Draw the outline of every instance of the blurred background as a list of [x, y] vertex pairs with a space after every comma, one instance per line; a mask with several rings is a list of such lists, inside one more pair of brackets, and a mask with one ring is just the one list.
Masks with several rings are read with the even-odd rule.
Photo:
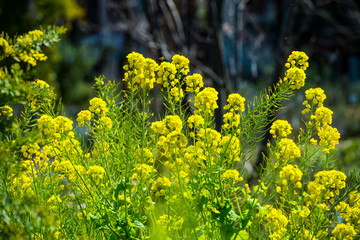
[[[47, 62], [41, 64], [37, 77], [47, 81], [56, 88], [66, 107], [66, 113], [70, 116], [87, 107], [89, 99], [94, 95], [92, 87], [94, 77], [103, 74], [110, 80], [121, 81], [123, 75], [122, 68], [128, 53], [136, 51], [156, 60], [162, 57], [169, 61], [174, 54], [182, 54], [190, 59], [192, 73], [201, 73], [205, 81], [205, 85], [215, 87], [220, 94], [219, 105], [224, 107], [228, 93], [238, 92], [248, 100], [283, 77], [284, 65], [291, 51], [298, 50], [306, 52], [310, 59], [306, 85], [295, 97], [286, 103], [287, 108], [278, 114], [279, 118], [286, 119], [292, 124], [294, 129], [299, 129], [302, 123], [300, 118], [305, 90], [311, 87], [322, 87], [328, 97], [324, 104], [334, 111], [334, 126], [338, 128], [342, 140], [337, 155], [343, 167], [360, 167], [360, 145], [360, 1], [354, 0], [181, 0], [0, 0], [0, 31], [6, 32], [10, 35], [20, 34], [41, 26], [54, 25], [65, 25], [68, 29], [67, 34], [57, 46], [46, 50], [49, 57]], [[221, 121], [221, 108], [217, 113], [217, 122]], [[157, 94], [155, 90], [154, 96], [156, 101]], [[155, 113], [161, 109], [154, 109]]]

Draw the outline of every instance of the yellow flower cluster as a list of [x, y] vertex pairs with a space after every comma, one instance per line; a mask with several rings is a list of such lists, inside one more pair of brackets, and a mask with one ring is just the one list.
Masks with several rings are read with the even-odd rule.
[[150, 149], [146, 148], [139, 148], [135, 151], [134, 156], [136, 158], [136, 162], [138, 162], [142, 163], [142, 160], [146, 160], [146, 162], [153, 163], [154, 159], [153, 158], [153, 154]]
[[190, 93], [195, 93], [195, 95], [197, 94], [204, 85], [202, 75], [195, 73], [195, 74], [187, 76], [185, 79], [186, 85], [186, 91]]
[[315, 121], [317, 129], [321, 128], [320, 127], [320, 124], [325, 125], [331, 124], [332, 122], [332, 116], [333, 112], [329, 109], [323, 106], [322, 107], [318, 107], [315, 112], [315, 114], [310, 116], [311, 121], [312, 120], [316, 120]]
[[308, 56], [303, 52], [297, 51], [293, 51], [291, 55], [289, 56], [288, 61], [285, 65], [288, 69], [285, 73], [285, 76], [283, 80], [280, 80], [280, 84], [287, 81], [290, 83], [290, 89], [294, 89], [292, 90], [298, 89], [304, 86], [306, 76], [305, 71], [309, 65], [307, 61], [308, 60]]
[[172, 64], [176, 67], [177, 71], [183, 75], [187, 75], [189, 71], [189, 61], [186, 57], [177, 54], [172, 57], [172, 60], [171, 64]]
[[107, 105], [105, 101], [100, 98], [96, 97], [92, 99], [91, 98], [90, 103], [89, 110], [91, 111], [92, 115], [93, 118], [95, 114], [98, 114], [100, 116], [105, 116], [108, 111]]
[[88, 110], [83, 110], [79, 112], [76, 120], [77, 121], [79, 126], [84, 126], [87, 121], [88, 123], [91, 119], [91, 112]]
[[154, 167], [147, 164], [136, 164], [133, 170], [133, 174], [131, 178], [137, 180], [137, 181], [141, 181], [145, 182], [150, 178], [152, 173], [157, 170], [155, 170], [152, 168]]
[[294, 90], [297, 89], [299, 89], [305, 85], [305, 83], [306, 75], [304, 70], [299, 68], [294, 67], [289, 69], [288, 69], [285, 74], [283, 81], [289, 81], [290, 83], [290, 88]]
[[11, 55], [13, 53], [13, 49], [11, 45], [9, 45], [8, 41], [5, 39], [1, 37], [0, 38], [0, 49], [1, 47], [0, 56], [0, 60]]
[[189, 128], [193, 129], [193, 128], [197, 129], [204, 125], [204, 118], [202, 116], [198, 115], [194, 114], [196, 115], [191, 115], [188, 119], [187, 121], [189, 126]]
[[344, 218], [347, 223], [352, 224], [355, 226], [357, 226], [357, 230], [360, 230], [360, 202], [356, 201], [356, 202], [350, 205], [345, 202], [341, 201], [335, 208], [340, 214], [340, 217]]
[[272, 134], [273, 138], [276, 138], [277, 136], [282, 137], [287, 137], [290, 133], [291, 135], [292, 128], [288, 121], [284, 120], [276, 120], [272, 125], [270, 129], [270, 133]]
[[52, 195], [47, 201], [47, 202], [50, 206], [49, 207], [50, 210], [55, 211], [59, 208], [58, 207], [62, 201], [60, 197], [61, 196], [56, 195], [58, 196]]
[[112, 122], [111, 118], [104, 116], [99, 119], [100, 126], [107, 129], [111, 129], [112, 125]]
[[168, 62], [162, 62], [158, 68], [156, 69], [158, 70], [157, 75], [157, 83], [161, 85], [164, 88], [171, 88], [175, 86], [176, 86], [179, 81], [180, 80], [176, 78], [177, 69], [176, 69], [175, 65], [172, 64]]
[[47, 58], [47, 56], [41, 52], [42, 51], [36, 48], [36, 43], [41, 39], [44, 34], [42, 31], [38, 30], [33, 30], [24, 35], [18, 36], [13, 47], [14, 50], [17, 51], [17, 55], [18, 59], [24, 62], [26, 62], [33, 66], [37, 66], [37, 61], [45, 61]]
[[[317, 106], [322, 107], [323, 105], [323, 103], [326, 98], [326, 96], [323, 89], [319, 88], [311, 88], [307, 90], [306, 89], [305, 94], [306, 99], [303, 103], [306, 107], [306, 109], [301, 113], [305, 114], [309, 112], [312, 106], [319, 105]], [[309, 102], [310, 100], [310, 104]]]
[[239, 177], [239, 174], [238, 170], [234, 169], [235, 170], [227, 170], [222, 174], [222, 178], [231, 182], [239, 182], [243, 181], [243, 178], [241, 177]]
[[290, 186], [291, 189], [293, 185], [295, 187], [300, 189], [302, 186], [301, 180], [303, 175], [302, 171], [296, 166], [298, 165], [289, 165], [291, 164], [284, 166], [280, 172], [280, 178], [279, 182], [278, 182], [281, 187], [276, 189], [279, 193], [283, 188], [284, 191], [288, 191]]
[[183, 100], [184, 94], [184, 93], [182, 89], [183, 88], [174, 87], [170, 89], [170, 99], [173, 99], [175, 102], [179, 102], [182, 98]]
[[337, 129], [328, 125], [323, 125], [325, 126], [321, 127], [318, 133], [319, 139], [320, 137], [320, 142], [319, 144], [324, 147], [325, 147], [322, 151], [325, 153], [329, 153], [329, 150], [334, 149], [336, 144], [339, 144], [340, 134]]
[[285, 67], [289, 68], [293, 68], [296, 67], [305, 70], [307, 69], [309, 65], [308, 60], [309, 59], [307, 55], [304, 52], [300, 51], [292, 51], [291, 55], [289, 56], [286, 65], [285, 63]]
[[204, 154], [204, 150], [201, 147], [192, 145], [186, 148], [184, 156], [189, 165], [197, 167], [205, 168], [205, 162], [206, 158]]
[[308, 183], [308, 192], [310, 196], [311, 201], [309, 202], [310, 204], [322, 201], [322, 199], [327, 199], [332, 205], [335, 201], [334, 197], [340, 194], [340, 190], [345, 188], [346, 184], [345, 181], [347, 176], [343, 172], [335, 170], [328, 171], [321, 171], [315, 174], [315, 180]]
[[341, 224], [337, 224], [332, 233], [333, 235], [334, 236], [329, 239], [334, 240], [340, 239], [343, 240], [352, 240], [357, 234], [352, 225], [348, 224], [340, 223]]
[[218, 98], [218, 93], [215, 89], [210, 87], [207, 87], [197, 94], [194, 101], [194, 105], [197, 109], [196, 111], [195, 109], [195, 114], [201, 115], [204, 116], [213, 116], [214, 114], [214, 110], [218, 108], [217, 102]]
[[264, 217], [265, 222], [266, 221], [265, 225], [268, 230], [270, 231], [270, 236], [269, 234], [270, 239], [280, 239], [278, 240], [283, 239], [284, 232], [285, 234], [286, 232], [286, 228], [289, 222], [288, 218], [284, 215], [282, 210], [281, 209], [277, 209], [271, 206], [266, 205], [266, 213]]
[[0, 119], [2, 118], [11, 119], [9, 118], [13, 116], [13, 110], [10, 106], [6, 105], [1, 107], [0, 108]]
[[175, 115], [169, 115], [161, 121], [157, 121], [152, 123], [150, 128], [154, 133], [153, 137], [158, 136], [157, 144], [161, 147], [163, 151], [162, 154], [169, 158], [174, 155], [181, 154], [185, 150], [184, 147], [186, 146], [187, 142], [186, 136], [181, 132], [182, 128], [182, 122], [179, 116]]
[[[239, 126], [240, 122], [240, 114], [239, 114], [232, 112], [228, 112], [223, 115], [223, 123], [222, 127], [224, 130], [233, 128], [237, 128]], [[240, 129], [237, 129], [237, 133], [240, 133]]]
[[[292, 139], [284, 138], [282, 138], [278, 144], [278, 151], [276, 152], [276, 156], [278, 160], [281, 160], [281, 163], [285, 165], [286, 164], [296, 158], [299, 158], [301, 155], [300, 149], [298, 147], [294, 142]], [[280, 163], [278, 162], [277, 161], [274, 167], [276, 168], [279, 167]]]
[[43, 132], [43, 136], [44, 138], [50, 136], [51, 136], [56, 139], [60, 138], [64, 136], [72, 138], [74, 137], [74, 132], [72, 132], [73, 126], [73, 121], [63, 116], [59, 116], [55, 118], [50, 117], [52, 116], [46, 115], [42, 115], [38, 120], [38, 128]]
[[[228, 104], [224, 106], [224, 109], [228, 111], [228, 112], [223, 115], [223, 121], [224, 123], [222, 127], [225, 130], [238, 127], [240, 123], [240, 114], [245, 111], [245, 98], [243, 97], [239, 94], [235, 93], [236, 94], [230, 94], [227, 100]], [[240, 133], [240, 129], [237, 129], [237, 133]]]
[[229, 112], [244, 112], [245, 110], [245, 98], [241, 96], [241, 95], [237, 93], [234, 93], [229, 95], [227, 100], [228, 104], [224, 106], [224, 109], [228, 111]]
[[223, 136], [220, 143], [222, 159], [223, 159], [223, 163], [225, 163], [231, 165], [235, 162], [239, 162], [240, 160], [240, 143], [239, 139], [235, 136], [229, 135], [225, 135], [227, 136]]
[[103, 179], [106, 173], [106, 172], [104, 168], [100, 166], [94, 165], [95, 166], [90, 166], [86, 173], [96, 182], [97, 182]]
[[126, 72], [125, 72], [124, 76], [123, 81], [127, 83], [127, 88], [135, 91], [139, 89], [146, 88], [144, 89], [149, 90], [154, 87], [154, 83], [156, 79], [155, 73], [157, 69], [158, 65], [155, 61], [149, 58], [144, 58], [142, 54], [134, 52], [127, 54], [128, 64], [123, 67]]
[[167, 177], [163, 176], [165, 177], [159, 177], [152, 183], [151, 190], [155, 197], [161, 197], [165, 196], [165, 190], [170, 187], [172, 185], [170, 181]]
[[220, 153], [221, 151], [221, 144], [220, 146], [221, 140], [221, 134], [215, 130], [210, 128], [203, 129], [203, 128], [199, 131], [198, 135], [201, 140], [196, 143], [197, 146], [202, 147], [206, 149], [206, 151], [214, 153]]
[[[325, 153], [329, 153], [330, 150], [335, 148], [335, 145], [339, 143], [340, 134], [336, 128], [329, 126], [332, 122], [332, 116], [333, 112], [329, 109], [323, 106], [323, 103], [326, 98], [326, 96], [321, 88], [315, 88], [305, 91], [306, 99], [303, 103], [306, 107], [302, 112], [302, 114], [307, 114], [311, 111], [310, 119], [307, 126], [315, 126], [320, 142], [320, 146], [325, 147], [321, 150]], [[311, 137], [310, 142], [315, 145], [317, 144], [317, 140]]]

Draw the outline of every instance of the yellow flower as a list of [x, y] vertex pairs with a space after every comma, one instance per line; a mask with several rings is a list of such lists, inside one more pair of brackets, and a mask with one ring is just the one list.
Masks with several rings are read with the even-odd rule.
[[79, 126], [83, 126], [85, 123], [86, 122], [90, 121], [91, 119], [91, 112], [88, 110], [83, 110], [78, 113], [78, 115], [77, 119], [76, 119], [79, 125]]
[[176, 79], [176, 74], [177, 70], [174, 64], [172, 64], [168, 62], [162, 62], [157, 68], [157, 83], [163, 87], [164, 88], [168, 88], [173, 87], [178, 83], [179, 79]]
[[239, 173], [238, 171], [234, 169], [235, 170], [227, 170], [222, 174], [222, 178], [226, 180], [228, 180], [232, 182], [236, 182], [241, 181], [244, 179], [241, 177], [239, 177]]
[[245, 110], [245, 98], [241, 96], [241, 95], [237, 93], [234, 93], [229, 95], [227, 100], [228, 104], [224, 106], [224, 109], [229, 111], [230, 112], [244, 112]]
[[200, 74], [196, 73], [195, 74], [187, 76], [185, 79], [186, 85], [186, 91], [189, 92], [197, 94], [204, 85], [202, 76]]
[[299, 158], [301, 155], [300, 150], [297, 146], [293, 141], [293, 140], [286, 138], [282, 138], [278, 144], [278, 148], [279, 148], [278, 152], [276, 154], [277, 158], [283, 162], [285, 164], [287, 164], [287, 162], [292, 160], [295, 158]]
[[109, 129], [111, 129], [112, 125], [112, 120], [108, 117], [101, 117], [99, 120], [100, 124], [106, 128]]
[[135, 173], [132, 176], [133, 179], [140, 181], [145, 181], [150, 177], [152, 172], [154, 171], [153, 166], [152, 166], [145, 164], [136, 164], [133, 170], [131, 170]]
[[240, 145], [240, 141], [236, 136], [232, 136], [231, 134], [223, 137], [222, 138], [220, 144], [222, 152], [221, 151], [222, 155], [223, 161], [228, 164], [233, 164], [233, 162], [237, 162], [240, 161], [240, 152], [241, 150]]
[[354, 228], [351, 224], [347, 223], [348, 224], [341, 223], [339, 224], [337, 224], [332, 233], [334, 237], [331, 238], [331, 240], [339, 239], [346, 240], [350, 240], [354, 239], [357, 234], [354, 229]]
[[98, 114], [102, 116], [105, 116], [108, 111], [107, 105], [105, 101], [100, 98], [96, 97], [90, 100], [90, 105], [89, 109], [92, 113], [92, 116], [94, 116], [94, 114]]
[[0, 60], [1, 59], [4, 57], [6, 57], [13, 53], [13, 49], [11, 45], [9, 45], [8, 41], [5, 39], [1, 37], [0, 38], [0, 48], [2, 48], [2, 52], [1, 50], [0, 53], [2, 56], [0, 56]]
[[322, 106], [323, 103], [326, 98], [326, 96], [323, 89], [319, 88], [311, 88], [307, 90], [306, 89], [305, 94], [307, 101], [304, 101], [303, 105], [304, 105], [308, 108], [310, 108], [308, 101], [311, 101], [313, 105], [318, 104], [319, 107]]
[[165, 177], [158, 177], [153, 183], [151, 187], [151, 191], [155, 194], [156, 197], [165, 196], [165, 192], [164, 189], [171, 187], [172, 184], [168, 178], [164, 176]]
[[289, 69], [288, 69], [285, 74], [284, 81], [287, 81], [287, 79], [290, 83], [290, 88], [294, 90], [297, 89], [299, 89], [305, 85], [305, 81], [306, 75], [303, 69], [297, 68], [298, 67], [294, 67]]
[[346, 175], [342, 172], [335, 170], [331, 170], [329, 171], [321, 171], [315, 174], [315, 180], [308, 183], [308, 191], [311, 200], [310, 205], [318, 201], [328, 200], [332, 204], [335, 202], [334, 197], [340, 193], [340, 191], [346, 187], [345, 179], [346, 181]]
[[135, 91], [139, 89], [139, 88], [152, 89], [155, 81], [155, 74], [158, 64], [152, 59], [148, 58], [144, 58], [142, 54], [134, 52], [127, 54], [128, 64], [123, 67], [126, 72], [125, 72], [124, 76], [123, 81], [127, 83], [127, 88]]
[[291, 135], [292, 128], [288, 121], [284, 120], [276, 120], [272, 125], [270, 129], [270, 132], [273, 136], [275, 138], [278, 136], [283, 137], [287, 137], [290, 133]]
[[1, 107], [0, 108], [0, 117], [4, 117], [3, 116], [7, 118], [8, 119], [13, 116], [13, 110], [10, 106], [6, 105]]
[[172, 99], [176, 102], [178, 102], [182, 100], [184, 96], [183, 90], [182, 89], [177, 87], [174, 87], [170, 89], [170, 99]]
[[[239, 126], [240, 122], [240, 114], [238, 114], [234, 112], [228, 112], [223, 115], [223, 120], [224, 124], [222, 126], [223, 129], [227, 129], [236, 128]], [[239, 128], [238, 130], [240, 130]]]
[[267, 229], [270, 229], [271, 233], [269, 236], [272, 239], [281, 239], [282, 235], [286, 232], [286, 227], [288, 223], [289, 222], [287, 218], [283, 213], [281, 209], [277, 209], [271, 206], [266, 206], [266, 213], [264, 219], [266, 221], [265, 225]]
[[98, 180], [99, 178], [99, 180], [103, 179], [106, 172], [105, 172], [104, 168], [100, 166], [94, 165], [95, 166], [90, 166], [86, 173], [91, 176], [94, 180]]
[[198, 115], [194, 114], [196, 115], [191, 115], [188, 119], [187, 121], [189, 125], [189, 128], [194, 128], [196, 129], [204, 125], [204, 118], [202, 116]]
[[289, 56], [286, 64], [284, 65], [288, 68], [292, 68], [295, 67], [300, 68], [304, 70], [306, 70], [309, 65], [309, 63], [307, 62], [309, 58], [308, 57], [304, 52], [300, 51], [292, 51], [291, 55]]
[[172, 64], [176, 67], [177, 71], [186, 76], [189, 71], [189, 61], [186, 57], [177, 54], [172, 57], [172, 61], [171, 64]]
[[214, 114], [214, 110], [218, 107], [217, 103], [218, 97], [218, 92], [213, 88], [207, 87], [197, 94], [194, 101], [194, 105], [197, 109], [194, 114], [204, 115], [208, 115], [213, 116]]
[[329, 150], [334, 149], [336, 144], [339, 144], [340, 134], [337, 129], [332, 127], [328, 125], [324, 125], [324, 126], [320, 128], [318, 134], [320, 141], [320, 145], [325, 147], [322, 151], [325, 153], [329, 153]]
[[[280, 172], [280, 179], [283, 179], [278, 183], [281, 184], [281, 186], [284, 180], [288, 183], [288, 182], [292, 183], [295, 187], [300, 188], [302, 187], [301, 181], [303, 174], [301, 170], [299, 169], [298, 169], [297, 165], [289, 165], [291, 164], [284, 166]], [[287, 184], [283, 184], [287, 186], [284, 186], [285, 190], [288, 190], [288, 184]]]
[[321, 106], [316, 109], [315, 114], [310, 117], [311, 120], [315, 120], [317, 128], [319, 128], [321, 123], [324, 125], [331, 124], [332, 122], [332, 116], [333, 112], [329, 109], [325, 107]]

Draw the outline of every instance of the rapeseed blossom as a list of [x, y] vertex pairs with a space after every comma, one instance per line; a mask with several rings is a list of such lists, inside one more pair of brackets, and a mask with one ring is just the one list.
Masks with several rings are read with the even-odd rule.
[[179, 72], [183, 75], [187, 75], [189, 71], [189, 61], [186, 57], [177, 54], [172, 57], [172, 61], [171, 64], [173, 64], [176, 68], [178, 72]]
[[279, 182], [278, 182], [281, 187], [285, 191], [289, 190], [289, 187], [295, 187], [300, 189], [302, 186], [301, 180], [303, 175], [302, 171], [296, 166], [298, 165], [293, 165], [287, 164], [289, 165], [284, 166], [280, 172], [280, 178]]
[[201, 115], [204, 116], [208, 116], [206, 115], [213, 116], [214, 114], [214, 110], [218, 108], [217, 102], [218, 98], [218, 93], [214, 88], [206, 87], [200, 92], [196, 95], [194, 102], [194, 106], [196, 107], [195, 114]]
[[325, 147], [322, 151], [325, 153], [329, 153], [329, 150], [334, 149], [336, 144], [339, 144], [340, 134], [337, 129], [332, 127], [328, 125], [325, 125], [319, 129], [318, 134], [320, 141], [320, 143], [319, 144], [324, 147]]
[[245, 110], [245, 98], [241, 96], [241, 95], [237, 93], [233, 93], [228, 96], [227, 102], [228, 104], [224, 106], [224, 109], [229, 111], [227, 112], [244, 112]]
[[297, 146], [292, 139], [284, 138], [282, 138], [278, 144], [278, 151], [276, 152], [276, 156], [279, 161], [275, 163], [275, 168], [277, 168], [280, 164], [284, 164], [284, 165], [296, 158], [299, 158], [301, 155], [300, 149]]
[[190, 115], [192, 116], [188, 117], [188, 120], [187, 121], [190, 129], [194, 129], [193, 128], [197, 129], [204, 125], [204, 118], [202, 116], [198, 115], [194, 114], [196, 115]]
[[101, 116], [105, 116], [108, 111], [107, 105], [105, 101], [100, 98], [96, 97], [90, 100], [90, 104], [89, 109], [91, 112], [92, 117], [94, 117], [96, 113], [97, 114]]
[[316, 104], [320, 107], [321, 107], [323, 103], [326, 98], [326, 96], [323, 89], [319, 88], [311, 88], [305, 91], [305, 96], [307, 100], [305, 101], [304, 101], [303, 105], [304, 105], [308, 108], [310, 108], [309, 101], [314, 105], [316, 105]]
[[292, 128], [288, 121], [284, 120], [276, 120], [272, 125], [270, 129], [270, 133], [272, 134], [273, 138], [276, 138], [277, 136], [282, 137], [287, 137], [290, 133], [291, 135]]
[[125, 71], [123, 81], [127, 83], [127, 88], [136, 91], [140, 88], [140, 89], [145, 88], [143, 89], [149, 90], [153, 88], [156, 78], [155, 73], [157, 69], [158, 65], [155, 61], [149, 58], [144, 58], [142, 54], [134, 52], [127, 55], [128, 63], [126, 66], [125, 64], [123, 68]]
[[333, 112], [329, 109], [323, 106], [316, 108], [315, 114], [310, 116], [311, 121], [312, 120], [315, 120], [317, 129], [321, 128], [320, 127], [320, 124], [325, 125], [331, 124], [332, 122], [332, 116]]
[[153, 194], [157, 197], [165, 196], [165, 190], [170, 187], [171, 187], [172, 183], [170, 181], [167, 177], [163, 176], [164, 177], [159, 177], [152, 183], [151, 190]]
[[293, 67], [299, 68], [303, 70], [305, 70], [307, 69], [309, 65], [308, 60], [309, 58], [304, 52], [300, 51], [292, 51], [291, 55], [289, 56], [286, 65], [285, 63], [285, 67], [290, 68], [295, 68]]
[[88, 110], [83, 110], [79, 112], [76, 120], [78, 122], [79, 126], [84, 126], [87, 121], [88, 123], [91, 119], [91, 112]]
[[284, 235], [286, 232], [286, 228], [289, 222], [288, 218], [284, 215], [282, 210], [281, 209], [277, 209], [273, 207], [268, 205], [267, 207], [266, 205], [266, 213], [264, 219], [266, 221], [265, 225], [267, 229], [269, 229], [270, 236], [269, 234], [270, 239], [283, 239]]
[[4, 117], [5, 119], [5, 116], [7, 120], [8, 119], [13, 116], [13, 110], [10, 106], [6, 105], [1, 107], [0, 108], [0, 118]]
[[310, 200], [307, 204], [313, 204], [320, 201], [324, 199], [329, 201], [332, 205], [335, 201], [334, 197], [340, 194], [340, 190], [344, 189], [346, 186], [345, 179], [346, 181], [346, 175], [342, 172], [335, 170], [328, 171], [321, 171], [315, 174], [315, 180], [308, 183], [308, 192], [310, 195], [311, 202]]
[[195, 74], [187, 76], [185, 79], [186, 85], [186, 92], [194, 93], [196, 95], [204, 85], [202, 75], [195, 73]]
[[180, 80], [176, 78], [177, 69], [176, 69], [175, 65], [168, 62], [162, 62], [157, 68], [157, 83], [161, 86], [166, 89], [169, 88], [176, 86], [179, 81]]
[[332, 233], [334, 237], [332, 237], [329, 239], [334, 240], [338, 239], [347, 240], [352, 240], [357, 234], [353, 226], [348, 223], [347, 224], [341, 223], [339, 224], [337, 224]]
[[299, 89], [305, 85], [305, 81], [306, 75], [303, 69], [302, 69], [294, 67], [286, 71], [285, 77], [284, 77], [283, 81], [289, 81], [290, 83], [290, 88], [294, 90], [297, 89]]
[[226, 180], [229, 180], [231, 182], [239, 182], [243, 181], [243, 178], [241, 177], [239, 177], [239, 173], [238, 171], [234, 169], [235, 170], [227, 170], [222, 174], [222, 178]]
[[[222, 128], [226, 130], [226, 129], [237, 128], [239, 126], [240, 122], [240, 114], [237, 114], [233, 112], [228, 112], [223, 115], [223, 119], [224, 125], [223, 123]], [[237, 132], [238, 134], [240, 131], [240, 129], [238, 129]]]

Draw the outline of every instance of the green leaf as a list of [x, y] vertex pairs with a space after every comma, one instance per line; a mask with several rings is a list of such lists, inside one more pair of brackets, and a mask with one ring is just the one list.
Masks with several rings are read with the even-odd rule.
[[238, 234], [235, 240], [248, 240], [249, 238], [249, 234], [245, 231], [247, 230], [241, 230]]

